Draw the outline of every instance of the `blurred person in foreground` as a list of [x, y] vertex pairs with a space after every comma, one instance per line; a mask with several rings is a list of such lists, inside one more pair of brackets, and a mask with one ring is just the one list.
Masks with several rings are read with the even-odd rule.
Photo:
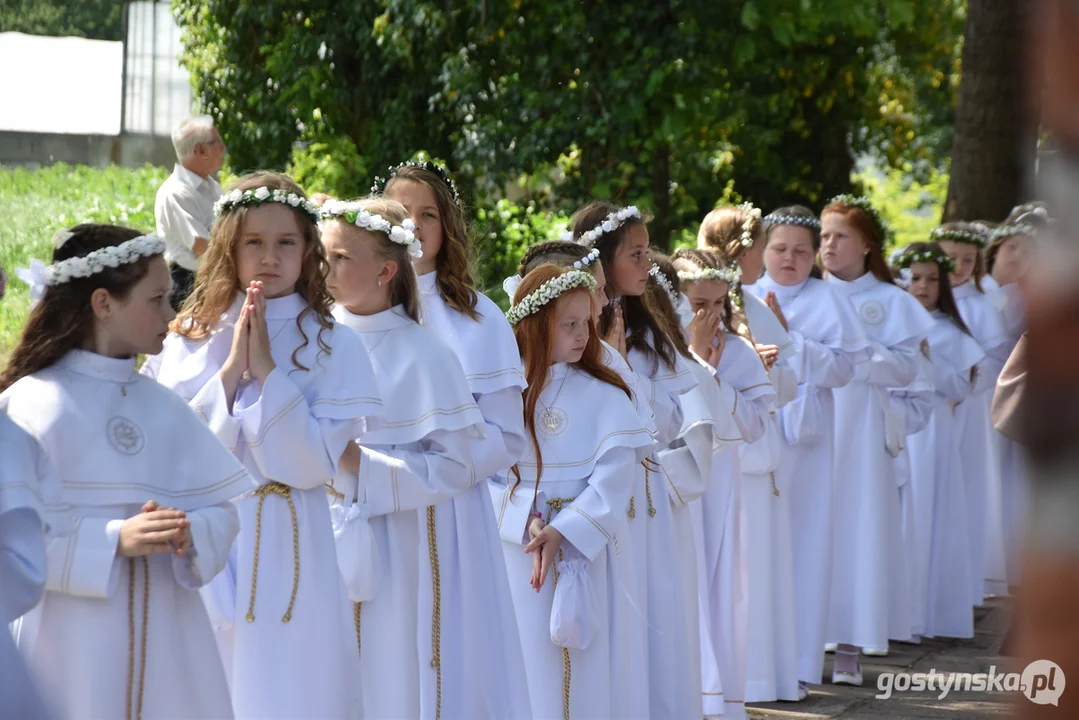
[[173, 281], [173, 291], [169, 301], [177, 312], [191, 291], [200, 258], [207, 249], [214, 217], [214, 205], [222, 194], [222, 188], [213, 175], [221, 169], [226, 147], [209, 115], [196, 115], [184, 118], [171, 133], [177, 160], [173, 172], [158, 189], [155, 202], [156, 232], [165, 238], [167, 244], [165, 255]]

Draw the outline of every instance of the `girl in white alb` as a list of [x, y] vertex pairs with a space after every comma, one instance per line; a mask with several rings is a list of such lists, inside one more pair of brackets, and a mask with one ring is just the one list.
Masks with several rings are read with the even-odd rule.
[[960, 427], [960, 443], [963, 460], [962, 469], [967, 482], [973, 570], [972, 589], [973, 603], [979, 606], [987, 595], [1006, 595], [1008, 591], [1006, 560], [1000, 436], [993, 428], [988, 414], [997, 378], [1013, 347], [994, 295], [987, 294], [982, 287], [984, 261], [981, 252], [987, 242], [982, 228], [963, 223], [950, 223], [934, 229], [930, 235], [956, 263], [956, 271], [951, 278], [952, 289], [961, 317], [987, 355], [971, 397], [957, 408]]
[[[454, 579], [439, 577], [435, 555], [421, 552], [420, 535], [427, 535], [428, 548], [435, 547], [426, 514], [427, 507], [468, 490], [472, 484], [471, 446], [483, 433], [483, 418], [470, 393], [464, 372], [452, 350], [419, 323], [419, 296], [411, 256], [421, 253], [404, 206], [386, 199], [369, 199], [348, 203], [329, 201], [322, 206], [322, 236], [331, 269], [328, 286], [335, 299], [334, 319], [358, 332], [367, 350], [387, 409], [377, 428], [364, 431], [346, 453], [334, 485], [334, 506], [344, 519], [335, 526], [341, 568], [354, 603], [356, 637], [360, 655], [365, 717], [420, 717], [422, 659], [431, 641], [429, 622], [420, 622], [417, 598], [449, 596]], [[375, 546], [365, 553], [366, 531], [368, 521]]]
[[857, 685], [863, 683], [858, 648], [886, 648], [889, 638], [909, 640], [911, 624], [895, 459], [904, 444], [905, 420], [891, 412], [891, 390], [908, 387], [918, 375], [922, 343], [933, 324], [929, 315], [911, 296], [895, 286], [881, 252], [884, 228], [867, 199], [840, 195], [822, 211], [822, 261], [831, 283], [851, 300], [873, 347], [870, 361], [857, 365], [853, 382], [834, 391], [836, 420], [835, 490], [832, 580], [828, 641], [839, 643], [832, 682]]
[[[631, 488], [626, 479], [652, 448], [653, 438], [633, 410], [628, 387], [600, 360], [601, 348], [591, 323], [592, 274], [544, 265], [524, 276], [508, 315], [515, 331], [530, 384], [524, 398], [525, 420], [531, 441], [523, 459], [501, 481], [529, 502], [528, 527], [515, 541], [502, 543], [522, 642], [530, 650], [526, 669], [533, 716], [538, 719], [614, 717], [627, 679], [617, 675], [611, 653], [624, 646], [618, 639], [627, 632], [640, 632], [638, 623], [627, 623], [629, 595], [621, 580], [616, 554], [629, 551], [623, 531], [626, 525], [625, 510]], [[647, 708], [639, 707], [617, 717], [649, 717]]]
[[473, 287], [468, 267], [468, 231], [457, 191], [444, 168], [435, 164], [406, 162], [392, 169], [387, 181], [377, 179], [375, 188], [407, 208], [424, 254], [416, 263], [422, 307], [421, 318], [426, 327], [454, 351], [464, 369], [472, 395], [484, 419], [483, 438], [471, 447], [472, 474], [468, 490], [421, 513], [421, 521], [433, 526], [434, 546], [429, 545], [427, 533], [421, 534], [421, 550], [437, 561], [440, 578], [454, 578], [454, 583], [443, 583], [438, 604], [433, 595], [421, 594], [418, 608], [425, 627], [432, 626], [430, 645], [421, 656], [421, 718], [528, 718], [527, 688], [524, 679], [524, 655], [515, 625], [511, 596], [497, 538], [500, 533], [514, 536], [523, 531], [523, 524], [512, 528], [506, 518], [497, 518], [485, 480], [512, 467], [526, 447], [520, 394], [526, 385], [510, 327], [496, 304]]
[[912, 557], [915, 574], [912, 584], [921, 594], [924, 607], [924, 636], [973, 637], [973, 617], [970, 593], [972, 567], [967, 526], [967, 491], [961, 471], [962, 457], [958, 441], [956, 407], [971, 396], [985, 354], [966, 328], [952, 296], [949, 277], [956, 265], [936, 243], [913, 243], [895, 255], [891, 264], [898, 270], [897, 281], [908, 286], [908, 290], [932, 315], [934, 322], [928, 336], [934, 391], [934, 406], [928, 427], [908, 438], [913, 517], [908, 521], [916, 526], [916, 549]]
[[808, 209], [797, 206], [777, 209], [766, 217], [765, 274], [749, 291], [768, 303], [780, 307], [792, 341], [793, 357], [787, 364], [798, 383], [798, 396], [778, 412], [786, 448], [781, 468], [790, 510], [798, 681], [804, 685], [821, 683], [831, 587], [830, 582], [833, 545], [833, 475], [835, 448], [834, 432], [835, 410], [833, 391], [852, 381], [856, 365], [869, 359], [869, 341], [851, 303], [830, 284], [810, 276], [816, 252], [820, 246], [820, 221]]
[[648, 254], [648, 231], [640, 211], [634, 207], [621, 208], [605, 202], [592, 202], [577, 211], [571, 220], [573, 240], [590, 250], [598, 248], [606, 275], [608, 295], [613, 301], [601, 314], [600, 334], [616, 347], [626, 346], [626, 361], [642, 379], [656, 419], [656, 449], [635, 472], [627, 515], [639, 593], [635, 605], [647, 622], [648, 703], [651, 717], [692, 717], [700, 713], [697, 639], [691, 636], [684, 614], [687, 603], [681, 565], [670, 560], [679, 556], [677, 521], [668, 495], [671, 482], [660, 466], [659, 453], [680, 436], [685, 418], [680, 397], [696, 389], [697, 382], [687, 360], [682, 357], [644, 299], [649, 283], [652, 264]]
[[[799, 688], [796, 667], [792, 560], [790, 555], [788, 498], [782, 491], [786, 479], [779, 471], [784, 449], [776, 419], [770, 419], [763, 437], [740, 448], [742, 471], [745, 477], [744, 509], [749, 527], [768, 527], [768, 541], [749, 545], [749, 611], [746, 701], [765, 702], [780, 699], [795, 701], [803, 697], [803, 688]], [[792, 341], [772, 308], [741, 287], [759, 281], [766, 239], [760, 211], [747, 202], [737, 207], [715, 209], [706, 216], [698, 233], [698, 248], [711, 248], [726, 266], [735, 269], [738, 283], [732, 287], [734, 299], [744, 314], [747, 336], [754, 344], [766, 367], [776, 395], [776, 409], [781, 408], [797, 396], [797, 381], [786, 365], [791, 356]]]
[[236, 508], [228, 501], [254, 489], [247, 472], [181, 399], [135, 371], [136, 355], [159, 352], [174, 314], [168, 301], [170, 282], [162, 238], [115, 226], [81, 225], [60, 234], [46, 278], [48, 286], [0, 380], [0, 409], [38, 441], [60, 485], [59, 496], [46, 510], [63, 531], [49, 541], [44, 600], [17, 623], [18, 644], [60, 718], [101, 718], [232, 717], [226, 678], [198, 590], [223, 568], [238, 527]]
[[50, 716], [36, 684], [6, 627], [38, 604], [45, 590], [46, 576], [46, 533], [48, 529], [44, 496], [48, 493], [53, 504], [58, 498], [59, 487], [40, 446], [5, 414], [0, 412], [0, 495], [0, 626], [0, 716], [30, 720], [45, 720]]
[[333, 481], [346, 446], [382, 414], [383, 405], [364, 345], [352, 330], [337, 325], [330, 315], [332, 300], [325, 286], [326, 261], [316, 225], [317, 210], [287, 176], [262, 172], [241, 178], [218, 206], [209, 249], [202, 259], [193, 294], [159, 355], [146, 370], [189, 402], [260, 483], [255, 495], [238, 501], [241, 527], [229, 571], [218, 578], [206, 596], [221, 630], [232, 624], [232, 638], [224, 637], [223, 654], [232, 663], [231, 690], [238, 718], [356, 718], [361, 712], [359, 657], [356, 648], [352, 609], [338, 568], [325, 486]]

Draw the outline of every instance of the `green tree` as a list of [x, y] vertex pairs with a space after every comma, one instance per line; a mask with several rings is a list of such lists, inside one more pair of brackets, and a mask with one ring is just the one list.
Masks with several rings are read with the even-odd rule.
[[115, 0], [4, 0], [0, 5], [0, 32], [20, 32], [33, 35], [58, 36], [74, 36], [95, 39], [117, 41], [122, 40], [122, 15], [124, 4]]

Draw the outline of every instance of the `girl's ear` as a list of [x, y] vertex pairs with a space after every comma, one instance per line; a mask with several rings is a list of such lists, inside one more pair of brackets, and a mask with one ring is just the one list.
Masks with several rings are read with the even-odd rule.
[[103, 288], [99, 288], [93, 291], [90, 301], [93, 312], [96, 318], [101, 321], [108, 320], [112, 310], [112, 301], [109, 292]]
[[395, 277], [399, 269], [398, 264], [395, 260], [385, 260], [378, 274], [377, 279], [384, 285], [388, 286]]

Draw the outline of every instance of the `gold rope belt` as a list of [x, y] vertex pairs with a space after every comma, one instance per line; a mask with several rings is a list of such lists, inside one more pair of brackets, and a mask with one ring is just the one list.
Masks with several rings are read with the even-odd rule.
[[356, 634], [358, 652], [362, 657], [361, 621], [362, 604], [359, 602], [353, 602], [354, 610], [354, 623]]
[[432, 632], [432, 654], [431, 667], [436, 671], [436, 710], [435, 719], [439, 720], [441, 711], [442, 681], [440, 655], [440, 578], [435, 519], [435, 507], [430, 505], [427, 509], [427, 530], [432, 577], [433, 599]]
[[[561, 651], [563, 663], [563, 710], [564, 720], [570, 720], [571, 661], [568, 649], [563, 647]], [[553, 517], [553, 513], [560, 512], [577, 498], [553, 498], [546, 501], [548, 509], [548, 525]], [[557, 589], [558, 575], [557, 565], [552, 565], [553, 589]], [[560, 548], [559, 553], [559, 561], [564, 556]]]
[[[650, 475], [659, 470], [659, 465], [649, 458], [645, 458], [641, 463], [645, 470], [645, 482], [646, 498], [648, 505], [648, 513], [650, 517], [655, 517], [656, 513], [651, 494], [650, 487]], [[635, 504], [635, 499], [631, 495], [628, 513], [628, 517], [632, 519], [636, 517]]]
[[141, 653], [136, 708], [134, 717], [132, 713], [132, 696], [134, 689], [135, 661], [135, 600], [136, 578], [136, 558], [129, 558], [129, 587], [128, 591], [129, 607], [129, 654], [126, 716], [127, 720], [141, 720], [143, 704], [146, 658], [149, 603], [149, 591], [150, 579], [148, 561], [147, 556], [141, 556], [144, 575], [144, 589], [143, 596]]
[[254, 610], [256, 594], [263, 505], [267, 497], [272, 494], [281, 495], [287, 501], [291, 516], [293, 536], [294, 564], [294, 572], [293, 585], [290, 600], [286, 611], [281, 621], [285, 623], [290, 621], [298, 589], [299, 575], [300, 571], [299, 556], [298, 524], [294, 502], [291, 497], [291, 487], [277, 482], [271, 482], [256, 489], [254, 493], [260, 497], [256, 513], [256, 527], [250, 601], [246, 619], [249, 623], [255, 620]]
[[780, 493], [776, 485], [775, 480], [775, 475], [774, 471], [770, 473], [771, 485], [774, 496], [779, 497]]

